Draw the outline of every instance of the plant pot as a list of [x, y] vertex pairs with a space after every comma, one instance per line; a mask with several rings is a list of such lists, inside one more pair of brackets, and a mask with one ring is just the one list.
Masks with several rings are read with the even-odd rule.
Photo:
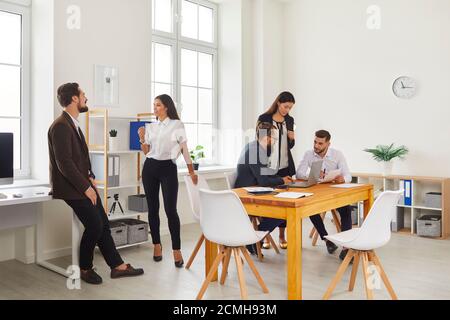
[[383, 165], [383, 174], [384, 176], [388, 176], [392, 174], [393, 164], [393, 162], [391, 161], [387, 162], [384, 162]]
[[199, 164], [198, 163], [194, 163], [193, 166], [194, 170], [197, 171], [199, 170]]
[[109, 137], [109, 151], [112, 152], [118, 151], [118, 141], [117, 137]]

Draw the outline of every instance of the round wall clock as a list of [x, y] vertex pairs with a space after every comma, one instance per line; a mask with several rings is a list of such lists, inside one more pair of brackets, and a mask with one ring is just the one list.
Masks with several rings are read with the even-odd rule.
[[404, 76], [400, 77], [394, 81], [393, 88], [393, 93], [399, 98], [406, 99], [410, 99], [414, 97], [417, 93], [418, 91], [418, 85], [416, 80], [410, 77]]

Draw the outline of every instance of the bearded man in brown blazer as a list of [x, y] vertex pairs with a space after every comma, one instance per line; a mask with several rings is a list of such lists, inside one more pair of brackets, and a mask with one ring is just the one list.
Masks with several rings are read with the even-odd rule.
[[60, 86], [57, 93], [58, 101], [64, 110], [61, 116], [55, 120], [48, 132], [48, 136], [50, 163], [50, 177], [52, 188], [52, 194], [54, 198], [64, 200], [73, 210], [85, 228], [80, 245], [80, 258], [81, 280], [91, 284], [102, 284], [102, 278], [93, 270], [93, 260], [95, 247], [98, 246], [111, 270], [110, 276], [114, 279], [124, 277], [139, 276], [145, 272], [141, 269], [135, 269], [130, 265], [124, 263], [115, 246], [111, 233], [107, 216], [94, 182], [95, 178], [94, 174], [91, 170], [91, 165], [87, 143], [78, 122], [79, 115], [88, 111], [86, 95], [77, 83], [70, 83]]

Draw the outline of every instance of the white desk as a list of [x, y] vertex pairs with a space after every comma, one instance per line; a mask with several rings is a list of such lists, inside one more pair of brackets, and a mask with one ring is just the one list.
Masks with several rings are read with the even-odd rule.
[[[36, 227], [35, 240], [36, 264], [67, 277], [70, 276], [65, 269], [44, 260], [44, 252], [43, 243], [44, 237], [43, 230], [43, 203], [54, 199], [49, 194], [51, 188], [45, 187], [32, 187], [26, 188], [9, 189], [5, 188], [0, 190], [0, 193], [7, 195], [7, 199], [0, 199], [0, 230]], [[82, 226], [74, 214], [72, 220], [72, 265], [79, 265], [79, 255], [78, 250], [82, 232]], [[24, 198], [14, 198], [13, 194], [21, 194]]]

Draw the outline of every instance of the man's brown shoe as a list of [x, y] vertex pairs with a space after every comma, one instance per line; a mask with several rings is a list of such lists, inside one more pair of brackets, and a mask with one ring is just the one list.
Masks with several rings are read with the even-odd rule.
[[129, 264], [127, 264], [127, 269], [123, 270], [121, 270], [113, 269], [111, 272], [111, 277], [112, 279], [116, 279], [126, 277], [134, 277], [139, 276], [144, 274], [144, 270], [139, 268], [140, 269], [136, 269], [134, 268]]
[[81, 280], [89, 284], [95, 285], [99, 285], [102, 284], [102, 278], [96, 273], [94, 269], [92, 269], [85, 271], [81, 271], [80, 276]]

